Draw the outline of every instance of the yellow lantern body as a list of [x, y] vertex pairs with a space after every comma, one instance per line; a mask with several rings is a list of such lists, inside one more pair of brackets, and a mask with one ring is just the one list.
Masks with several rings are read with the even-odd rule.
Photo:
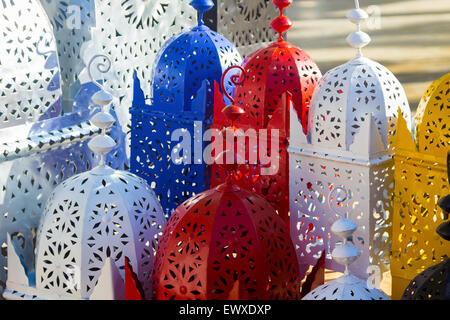
[[450, 193], [447, 175], [447, 153], [450, 149], [450, 73], [433, 83], [428, 89], [422, 98], [415, 117], [415, 138], [413, 139], [404, 119], [399, 114], [398, 132], [395, 143], [396, 153], [395, 158], [395, 191], [393, 221], [393, 235], [391, 265], [392, 283], [392, 299], [399, 299], [411, 280], [424, 270], [443, 261], [450, 256], [450, 246], [436, 233], [436, 229], [444, 220], [444, 215], [441, 208], [437, 204], [440, 198]]

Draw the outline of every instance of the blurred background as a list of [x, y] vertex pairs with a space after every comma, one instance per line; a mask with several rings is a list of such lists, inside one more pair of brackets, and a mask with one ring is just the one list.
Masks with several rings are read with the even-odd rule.
[[[365, 56], [382, 64], [392, 71], [404, 86], [412, 111], [415, 111], [422, 95], [431, 83], [450, 71], [450, 0], [360, 0], [360, 6], [369, 13], [370, 19], [362, 25], [362, 30], [368, 33], [373, 41], [362, 51]], [[345, 40], [348, 34], [355, 30], [355, 26], [346, 19], [348, 12], [355, 7], [354, 1], [348, 0], [295, 0], [286, 13], [295, 24], [288, 34], [288, 40], [293, 44], [305, 50], [316, 62], [323, 73], [334, 67], [346, 62], [355, 56], [356, 50], [348, 46]]]

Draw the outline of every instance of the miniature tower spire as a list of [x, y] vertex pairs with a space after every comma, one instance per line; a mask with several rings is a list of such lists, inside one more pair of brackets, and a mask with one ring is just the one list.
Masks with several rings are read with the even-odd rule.
[[355, 6], [356, 8], [351, 11], [347, 16], [350, 22], [354, 23], [357, 27], [357, 31], [350, 34], [346, 39], [348, 44], [354, 48], [358, 49], [357, 58], [362, 57], [362, 48], [368, 45], [372, 41], [369, 35], [361, 30], [361, 23], [368, 19], [368, 15], [365, 11], [361, 9], [359, 4], [359, 0], [355, 0]]
[[111, 114], [107, 111], [105, 111], [106, 107], [111, 103], [113, 98], [111, 94], [106, 91], [103, 86], [92, 77], [92, 69], [94, 61], [101, 58], [107, 61], [107, 64], [101, 63], [97, 63], [97, 70], [101, 73], [107, 73], [111, 67], [111, 61], [106, 55], [95, 55], [88, 64], [88, 73], [91, 81], [101, 89], [100, 91], [93, 95], [92, 100], [93, 102], [101, 107], [101, 111], [95, 114], [91, 121], [95, 126], [101, 129], [101, 134], [93, 138], [88, 145], [91, 150], [101, 156], [100, 161], [100, 166], [105, 167], [105, 155], [111, 151], [116, 146], [116, 142], [111, 137], [105, 134], [114, 126], [115, 121]]
[[197, 10], [199, 15], [198, 18], [198, 26], [200, 26], [204, 25], [203, 17], [205, 12], [209, 10], [214, 7], [214, 2], [211, 0], [192, 0], [190, 4], [193, 7]]
[[283, 35], [283, 33], [290, 29], [291, 28], [293, 24], [291, 20], [286, 16], [284, 16], [284, 9], [288, 7], [292, 4], [292, 0], [273, 0], [274, 5], [279, 9], [280, 13], [280, 15], [272, 21], [271, 26], [275, 31], [279, 33], [278, 43], [279, 42], [284, 42]]

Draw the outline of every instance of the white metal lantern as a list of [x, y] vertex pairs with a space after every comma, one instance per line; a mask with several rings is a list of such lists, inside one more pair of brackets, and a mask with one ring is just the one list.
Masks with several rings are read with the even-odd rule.
[[[103, 132], [91, 140], [89, 144], [90, 149], [101, 156], [100, 165], [92, 170], [69, 178], [57, 187], [51, 195], [40, 222], [37, 238], [35, 270], [28, 271], [19, 258], [13, 245], [8, 244], [8, 279], [4, 297], [8, 299], [26, 299], [30, 298], [47, 299], [122, 299], [125, 295], [123, 281], [125, 270], [125, 257], [129, 257], [130, 263], [143, 287], [145, 296], [150, 296], [151, 277], [158, 239], [161, 235], [166, 222], [162, 208], [152, 190], [144, 180], [127, 172], [115, 170], [105, 165], [105, 155], [115, 147], [115, 141], [105, 133], [114, 125], [114, 119], [105, 109], [113, 99], [110, 94], [102, 90], [93, 95], [92, 101], [101, 106], [102, 111], [94, 115], [91, 122]], [[88, 67], [89, 71], [93, 61], [100, 56], [95, 56]], [[105, 71], [99, 67], [104, 65], [98, 65], [98, 70]]]
[[361, 49], [370, 42], [370, 37], [360, 29], [361, 22], [368, 18], [367, 13], [360, 8], [358, 1], [354, 1], [357, 7], [347, 16], [351, 22], [357, 25], [357, 30], [348, 37], [347, 42], [359, 51], [356, 58], [327, 72], [316, 87], [311, 103], [308, 135], [305, 135], [294, 110], [291, 107], [290, 173], [290, 207], [291, 233], [303, 273], [320, 258], [322, 251], [326, 251], [326, 268], [342, 272], [344, 267], [331, 260], [331, 249], [338, 240], [329, 230], [335, 218], [326, 208], [327, 193], [335, 186], [348, 185], [349, 200], [346, 205], [353, 220], [359, 225], [355, 233], [355, 244], [362, 249], [362, 257], [350, 267], [358, 277], [368, 278], [367, 269], [370, 265], [380, 266], [381, 272], [388, 271], [389, 258], [393, 185], [393, 154], [392, 139], [395, 134], [397, 125], [397, 116], [400, 109], [410, 128], [410, 109], [404, 90], [399, 82], [391, 72], [378, 63], [363, 56]]
[[[349, 239], [359, 226], [346, 216], [340, 214], [339, 212], [335, 211], [341, 218], [333, 223], [331, 230], [335, 235], [343, 239], [341, 244], [337, 245], [332, 252], [332, 257], [336, 262], [345, 266], [344, 275], [337, 279], [316, 288], [306, 295], [302, 300], [390, 300], [382, 291], [375, 288], [371, 288], [367, 285], [367, 281], [362, 280], [353, 275], [349, 269], [349, 265], [359, 258], [361, 253]], [[330, 200], [334, 192], [337, 196], [337, 191], [342, 190], [345, 192], [347, 191], [341, 187], [335, 187], [330, 194]], [[347, 194], [341, 198], [336, 197], [337, 202], [341, 202], [346, 200]], [[330, 205], [331, 208], [331, 200]]]

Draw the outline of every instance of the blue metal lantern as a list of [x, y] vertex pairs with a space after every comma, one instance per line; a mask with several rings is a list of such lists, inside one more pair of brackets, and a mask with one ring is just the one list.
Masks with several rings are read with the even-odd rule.
[[203, 21], [203, 13], [215, 6], [211, 0], [195, 0], [190, 3], [199, 13], [198, 25], [190, 30], [172, 38], [164, 45], [158, 55], [153, 73], [151, 105], [147, 105], [136, 71], [134, 77], [134, 94], [131, 112], [132, 119], [131, 128], [131, 171], [151, 183], [168, 217], [174, 209], [188, 198], [209, 188], [210, 182], [210, 169], [203, 159], [204, 142], [203, 133], [211, 126], [214, 107], [214, 81], [219, 82], [223, 73], [228, 67], [241, 63], [242, 59], [232, 43], [206, 26]]

